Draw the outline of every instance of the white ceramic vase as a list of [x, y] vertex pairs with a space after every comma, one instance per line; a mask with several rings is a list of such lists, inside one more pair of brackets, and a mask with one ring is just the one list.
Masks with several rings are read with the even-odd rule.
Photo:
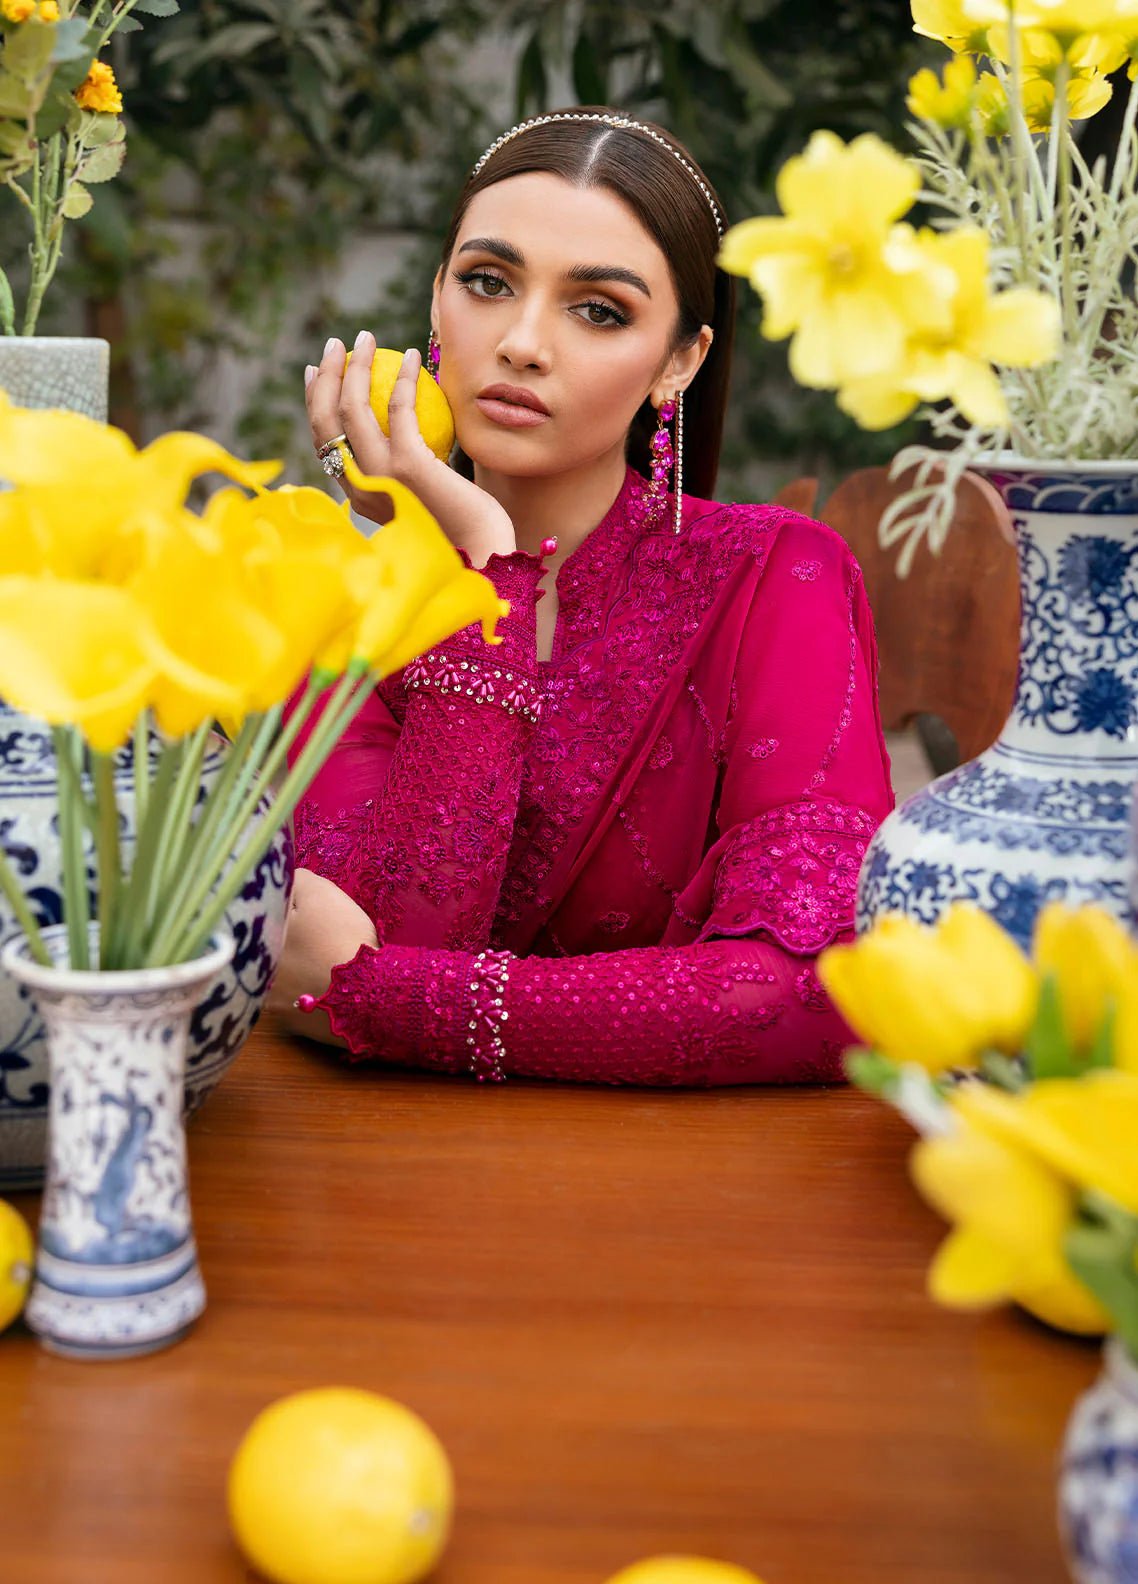
[[1115, 1337], [1106, 1344], [1103, 1374], [1078, 1401], [1069, 1420], [1062, 1453], [1058, 1491], [1060, 1527], [1069, 1567], [1076, 1584], [1133, 1584], [1138, 1578], [1138, 1367]]
[[[6, 944], [1, 962], [35, 1002], [46, 1029], [51, 1083], [47, 1177], [38, 1235], [35, 1276], [25, 1315], [28, 1324], [50, 1350], [83, 1359], [112, 1359], [153, 1351], [179, 1339], [204, 1309], [205, 1297], [191, 1221], [182, 1099], [190, 1018], [203, 993], [233, 953], [232, 938], [216, 939], [202, 956], [186, 964], [124, 971], [72, 970], [67, 964], [66, 927], [57, 925], [43, 934], [54, 964], [36, 964], [23, 938]], [[97, 950], [97, 926], [92, 927], [93, 950]]]

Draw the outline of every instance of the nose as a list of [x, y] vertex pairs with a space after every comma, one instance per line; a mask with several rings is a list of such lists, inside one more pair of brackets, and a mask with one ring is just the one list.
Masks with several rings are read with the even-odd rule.
[[497, 356], [499, 363], [512, 369], [548, 372], [552, 362], [552, 330], [548, 310], [534, 297], [517, 304], [502, 331], [497, 348]]

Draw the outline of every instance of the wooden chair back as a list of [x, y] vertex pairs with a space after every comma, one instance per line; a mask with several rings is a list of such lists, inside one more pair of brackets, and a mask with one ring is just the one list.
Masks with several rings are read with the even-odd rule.
[[860, 563], [876, 627], [880, 658], [880, 699], [884, 728], [903, 729], [924, 713], [940, 717], [953, 733], [962, 761], [973, 758], [993, 742], [1010, 712], [1017, 677], [1020, 603], [1016, 553], [1007, 512], [994, 488], [976, 475], [966, 473], [959, 489], [953, 522], [939, 557], [923, 542], [905, 579], [896, 576], [897, 547], [881, 548], [877, 528], [884, 510], [906, 485], [904, 480], [892, 482], [885, 467], [860, 470], [841, 482], [822, 509], [817, 508], [818, 480], [799, 478], [780, 492], [775, 501], [828, 523], [846, 539]]

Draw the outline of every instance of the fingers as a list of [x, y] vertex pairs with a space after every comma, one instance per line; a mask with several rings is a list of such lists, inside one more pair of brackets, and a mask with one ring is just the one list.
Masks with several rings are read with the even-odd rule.
[[343, 344], [336, 337], [330, 337], [326, 344], [321, 361], [312, 378], [306, 381], [305, 400], [314, 444], [318, 447], [343, 432], [340, 422], [339, 407], [340, 389], [344, 371], [345, 351]]
[[382, 443], [384, 438], [370, 406], [371, 371], [376, 347], [375, 337], [369, 332], [361, 331], [355, 339], [351, 361], [343, 375], [339, 396], [338, 419], [342, 430], [346, 435], [359, 464], [366, 472], [386, 463], [376, 449], [377, 436]]

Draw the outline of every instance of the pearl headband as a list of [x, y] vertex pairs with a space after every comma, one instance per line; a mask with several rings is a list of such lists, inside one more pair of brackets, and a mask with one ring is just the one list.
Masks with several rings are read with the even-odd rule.
[[602, 124], [616, 129], [636, 131], [649, 138], [670, 154], [689, 175], [702, 193], [709, 207], [720, 239], [724, 236], [725, 223], [717, 203], [710, 189], [694, 166], [669, 142], [653, 129], [633, 119], [613, 114], [568, 111], [547, 114], [519, 123], [498, 138], [482, 155], [474, 166], [471, 175], [471, 180], [499, 150], [519, 135], [533, 128], [560, 122], [574, 122]]

